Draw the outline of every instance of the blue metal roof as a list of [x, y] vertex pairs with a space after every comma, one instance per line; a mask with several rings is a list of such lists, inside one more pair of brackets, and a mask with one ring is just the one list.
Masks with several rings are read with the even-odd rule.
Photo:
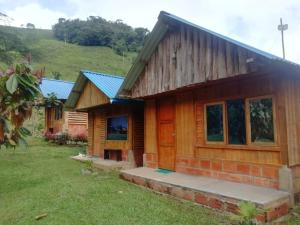
[[64, 100], [67, 99], [74, 85], [74, 82], [61, 80], [57, 80], [53, 79], [43, 78], [41, 83], [40, 86], [41, 91], [44, 97], [48, 97], [49, 94], [54, 93], [58, 99]]
[[108, 97], [111, 99], [115, 98], [119, 89], [122, 84], [124, 80], [124, 77], [116, 75], [112, 75], [101, 73], [84, 70], [80, 72], [89, 80], [100, 90]]
[[70, 109], [74, 109], [87, 82], [89, 81], [92, 83], [102, 92], [110, 99], [110, 104], [131, 104], [136, 101], [126, 99], [122, 99], [117, 97], [117, 93], [125, 78], [121, 76], [116, 75], [112, 75], [98, 72], [94, 72], [86, 70], [81, 70], [79, 75], [65, 104], [65, 107]]

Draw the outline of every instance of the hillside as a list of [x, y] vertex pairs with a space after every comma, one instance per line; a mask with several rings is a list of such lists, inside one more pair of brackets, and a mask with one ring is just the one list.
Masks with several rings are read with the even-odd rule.
[[[51, 30], [32, 29], [5, 27], [1, 26], [0, 29], [3, 29], [15, 34], [22, 39], [32, 54], [34, 68], [45, 67], [46, 69], [46, 76], [51, 77], [52, 72], [60, 72], [62, 75], [61, 79], [70, 80], [76, 80], [79, 70], [84, 69], [98, 71], [114, 74], [125, 75], [129, 69], [132, 63], [136, 53], [128, 53], [124, 58], [116, 54], [111, 48], [105, 47], [86, 47], [62, 42], [55, 39]], [[4, 64], [0, 62], [0, 66], [4, 68]]]

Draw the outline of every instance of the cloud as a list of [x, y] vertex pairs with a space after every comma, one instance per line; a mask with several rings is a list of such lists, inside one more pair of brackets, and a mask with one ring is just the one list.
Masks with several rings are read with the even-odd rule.
[[11, 10], [6, 11], [6, 14], [10, 16], [10, 17], [14, 19], [13, 25], [18, 26], [22, 25], [21, 24], [25, 25], [28, 23], [32, 23], [37, 27], [35, 28], [40, 28], [51, 29], [52, 25], [56, 23], [60, 17], [66, 17], [66, 15], [65, 14], [58, 11], [54, 11], [50, 9], [43, 7], [40, 5], [36, 3], [31, 3], [21, 6], [19, 6]]

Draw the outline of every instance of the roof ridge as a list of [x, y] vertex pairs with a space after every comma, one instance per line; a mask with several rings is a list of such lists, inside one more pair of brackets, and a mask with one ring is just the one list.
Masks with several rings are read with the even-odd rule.
[[[233, 44], [238, 45], [241, 47], [248, 48], [248, 50], [253, 51], [254, 51], [259, 54], [263, 54], [268, 55], [268, 57], [276, 59], [281, 59], [283, 60], [282, 58], [278, 56], [261, 49], [245, 43], [220, 33], [214, 31], [199, 25], [195, 23], [180, 17], [173, 14], [165, 11], [161, 11], [159, 15], [159, 18], [164, 16], [173, 19], [191, 26], [195, 28], [199, 29], [203, 31], [211, 34], [230, 42]], [[284, 60], [286, 61], [288, 61], [289, 60]]]
[[87, 70], [81, 70], [82, 73], [88, 72], [86, 73], [92, 73], [96, 75], [100, 75], [105, 76], [116, 78], [123, 79], [125, 79], [125, 77], [120, 75], [116, 75], [108, 74], [100, 72], [98, 72]]
[[76, 82], [65, 80], [53, 79], [45, 77], [41, 79], [44, 80], [52, 81], [61, 82], [74, 84]]

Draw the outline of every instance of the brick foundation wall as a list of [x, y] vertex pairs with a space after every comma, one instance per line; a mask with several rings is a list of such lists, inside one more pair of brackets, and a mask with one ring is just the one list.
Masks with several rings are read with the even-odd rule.
[[[176, 161], [176, 172], [184, 173], [186, 174], [204, 176], [225, 180], [236, 182], [249, 184], [271, 188], [278, 189], [279, 185], [278, 176], [279, 166], [265, 165], [232, 161], [220, 160], [209, 160], [190, 158], [182, 158], [177, 156]], [[157, 154], [149, 153], [145, 156], [146, 161], [145, 163], [146, 167], [154, 168], [158, 168], [158, 163]], [[299, 176], [300, 174], [300, 166], [299, 168]], [[300, 189], [300, 182], [299, 187]]]
[[[197, 203], [217, 210], [224, 211], [235, 214], [239, 214], [239, 207], [240, 201], [236, 199], [227, 198], [223, 196], [208, 193], [191, 189], [175, 186], [160, 182], [151, 180], [145, 178], [127, 174], [122, 172], [119, 176], [123, 179], [128, 181], [151, 189], [155, 191], [167, 194], [183, 199]], [[257, 208], [261, 211], [259, 215], [256, 216], [256, 219], [261, 222], [268, 222], [285, 215], [289, 213], [289, 203], [288, 199], [284, 199], [286, 200], [280, 201], [267, 208], [257, 205]]]

